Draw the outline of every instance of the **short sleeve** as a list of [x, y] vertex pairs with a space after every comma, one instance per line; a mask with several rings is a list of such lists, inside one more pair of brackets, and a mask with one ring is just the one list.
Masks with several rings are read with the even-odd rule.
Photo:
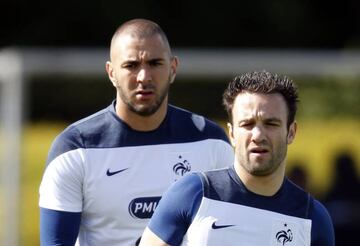
[[202, 183], [198, 174], [194, 173], [184, 177], [173, 184], [164, 194], [148, 226], [150, 230], [167, 243], [171, 245], [180, 245], [180, 244], [198, 209], [199, 208], [203, 192]]
[[[76, 212], [81, 212], [82, 208], [83, 193], [82, 189], [84, 172], [83, 168], [84, 164], [84, 158], [83, 149], [79, 148], [64, 152], [51, 159], [46, 168], [41, 182], [39, 192], [40, 192], [39, 207], [50, 209], [61, 211]], [[53, 145], [50, 152], [54, 149], [64, 149], [65, 142], [58, 138]]]
[[325, 207], [318, 201], [314, 199], [312, 214], [312, 230], [311, 234], [312, 240], [312, 246], [334, 246], [335, 244], [335, 240], [333, 224], [331, 220], [330, 216]]

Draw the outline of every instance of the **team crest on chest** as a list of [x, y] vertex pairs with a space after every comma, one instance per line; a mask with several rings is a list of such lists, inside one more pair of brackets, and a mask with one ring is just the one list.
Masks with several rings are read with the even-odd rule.
[[286, 228], [288, 227], [287, 223], [284, 224], [284, 229], [277, 232], [276, 234], [276, 238], [277, 242], [281, 243], [281, 245], [286, 245], [286, 243], [291, 242], [292, 242], [293, 238], [293, 234], [291, 229], [290, 228]]
[[182, 176], [187, 173], [191, 171], [191, 164], [185, 159], [180, 155], [178, 157], [179, 161], [173, 166], [173, 170], [176, 175]]
[[[299, 228], [300, 224], [296, 224], [298, 223], [293, 221], [280, 220], [276, 220], [273, 224], [272, 235], [272, 246], [278, 246], [307, 245], [306, 240], [299, 235]], [[307, 233], [301, 233], [305, 235]]]

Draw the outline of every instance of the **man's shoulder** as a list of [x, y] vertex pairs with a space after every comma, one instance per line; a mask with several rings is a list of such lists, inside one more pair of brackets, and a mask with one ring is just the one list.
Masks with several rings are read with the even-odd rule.
[[[94, 113], [75, 122], [68, 126], [64, 131], [65, 132], [69, 132], [78, 131], [84, 134], [88, 133], [86, 132], [91, 132], [98, 128], [102, 128], [104, 125], [111, 124], [113, 120], [112, 111], [111, 113], [110, 107], [107, 107], [103, 109]], [[106, 129], [101, 129], [104, 130]]]
[[179, 130], [183, 130], [188, 132], [191, 131], [194, 133], [212, 138], [224, 140], [228, 142], [228, 140], [223, 128], [219, 124], [212, 120], [202, 115], [192, 112], [188, 110], [171, 105], [169, 105], [169, 110], [171, 114], [170, 120], [172, 124], [177, 126]]
[[313, 197], [311, 197], [312, 201], [311, 211], [310, 216], [313, 218], [317, 218], [318, 221], [323, 220], [327, 221], [329, 220], [331, 221], [329, 213], [327, 209], [322, 202], [317, 199]]
[[226, 167], [227, 168], [222, 168], [210, 170], [199, 174], [204, 188], [204, 196], [211, 199], [216, 200], [228, 202], [234, 202], [231, 200], [232, 194], [238, 190], [237, 183], [235, 186], [230, 174], [232, 168]]
[[209, 170], [202, 173], [202, 179], [209, 183], [214, 183], [219, 184], [220, 182], [220, 186], [222, 186], [221, 183], [228, 179], [230, 179], [230, 177], [229, 173], [231, 168], [229, 167], [224, 167], [226, 168], [221, 168]]
[[97, 112], [78, 121], [71, 124], [58, 135], [53, 142], [50, 152], [50, 156], [56, 156], [63, 153], [73, 150], [81, 148], [98, 147], [105, 147], [105, 145], [111, 144], [111, 141], [107, 141], [111, 139], [111, 132], [112, 126], [116, 120], [114, 118], [111, 114], [112, 114], [108, 107]]
[[310, 207], [310, 212], [309, 217], [312, 221], [312, 237], [314, 242], [317, 242], [313, 244], [315, 245], [335, 245], [335, 238], [334, 229], [333, 225], [332, 220], [327, 210], [323, 204], [318, 200], [314, 198], [311, 200], [313, 201]]
[[310, 193], [309, 193], [286, 177], [284, 180], [284, 188], [286, 191], [288, 193], [292, 195], [292, 197], [302, 197], [302, 198], [307, 200], [309, 198], [313, 198]]
[[79, 120], [71, 124], [59, 134], [58, 138], [65, 138], [76, 139], [81, 137], [85, 137], [89, 135], [92, 135], [97, 132], [101, 131], [105, 131], [109, 128], [105, 127], [112, 124], [111, 115], [111, 113], [108, 108], [105, 108], [93, 114]]
[[183, 108], [178, 107], [173, 105], [169, 105], [169, 109], [172, 113], [173, 115], [173, 119], [176, 120], [187, 121], [192, 124], [196, 127], [201, 131], [205, 129], [205, 126], [218, 129], [219, 128], [221, 128], [218, 124], [206, 117], [202, 115], [188, 110]]

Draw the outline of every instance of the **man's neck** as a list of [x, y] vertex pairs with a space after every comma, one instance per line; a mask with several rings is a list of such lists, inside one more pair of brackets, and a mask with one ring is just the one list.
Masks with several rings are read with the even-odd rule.
[[154, 130], [158, 128], [165, 118], [167, 113], [167, 106], [168, 108], [167, 102], [164, 102], [157, 111], [153, 114], [149, 116], [142, 116], [132, 111], [131, 111], [127, 108], [116, 105], [115, 109], [117, 114], [121, 119], [123, 121], [129, 126], [133, 129], [137, 131], [150, 131]]
[[256, 194], [264, 196], [272, 196], [276, 194], [280, 188], [283, 182], [285, 173], [284, 163], [281, 164], [275, 172], [269, 175], [265, 176], [255, 176], [250, 174], [242, 168], [240, 164], [235, 162], [234, 166], [237, 174], [247, 189]]

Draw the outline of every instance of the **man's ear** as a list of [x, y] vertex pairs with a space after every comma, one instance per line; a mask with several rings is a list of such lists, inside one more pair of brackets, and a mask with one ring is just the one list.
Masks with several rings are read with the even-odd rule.
[[106, 63], [106, 71], [110, 80], [115, 88], [116, 86], [117, 88], [117, 84], [118, 84], [115, 76], [115, 72], [113, 68], [112, 62], [108, 61]]
[[295, 120], [289, 127], [287, 139], [287, 144], [291, 144], [294, 140], [297, 130], [297, 123]]
[[170, 78], [170, 83], [173, 83], [175, 79], [177, 71], [177, 68], [179, 64], [179, 60], [178, 57], [174, 56], [171, 61], [171, 65]]
[[227, 124], [229, 139], [232, 146], [235, 147], [235, 142], [233, 128], [232, 124], [229, 122]]

